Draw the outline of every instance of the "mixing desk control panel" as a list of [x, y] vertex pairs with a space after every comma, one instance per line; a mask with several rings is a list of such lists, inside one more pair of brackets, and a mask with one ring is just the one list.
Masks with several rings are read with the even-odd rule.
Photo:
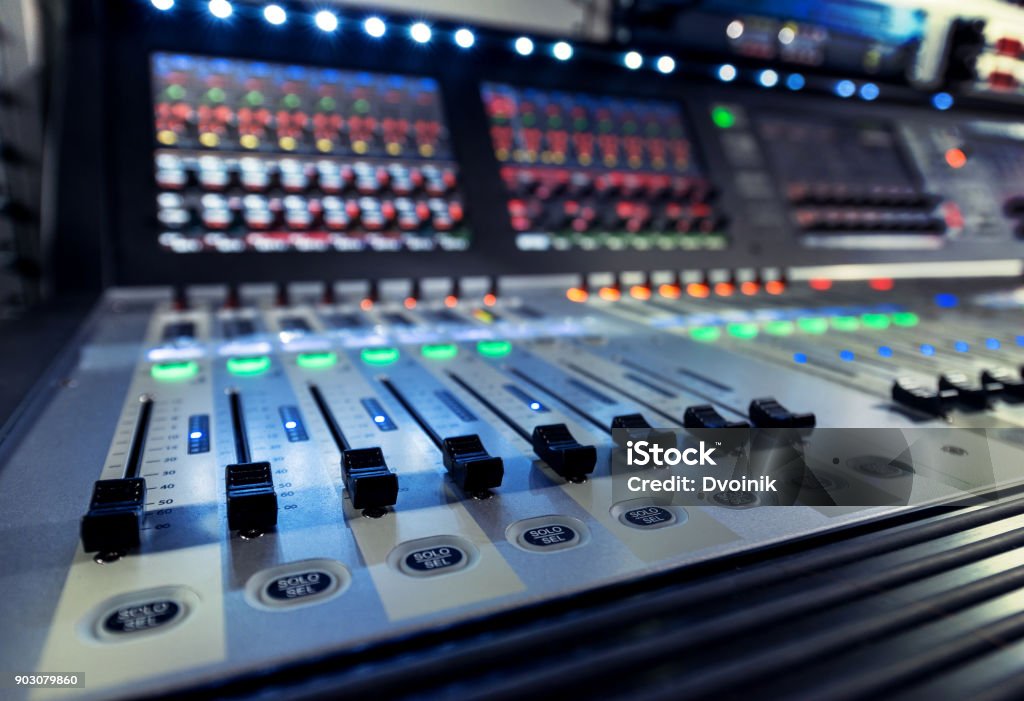
[[[1019, 313], [1020, 297], [979, 283], [950, 292], [937, 285], [848, 283], [772, 285], [771, 293], [751, 288], [740, 309], [729, 290], [642, 280], [603, 287], [620, 295], [540, 285], [484, 302], [465, 297], [404, 298], [383, 292], [375, 303], [343, 293], [325, 303], [321, 291], [254, 288], [226, 296], [201, 290], [173, 302], [160, 291], [111, 291], [59, 390], [23, 441], [9, 449], [0, 500], [11, 527], [28, 529], [30, 515], [13, 501], [44, 499], [54, 512], [45, 543], [15, 569], [24, 576], [68, 571], [43, 588], [13, 587], [2, 612], [31, 633], [19, 648], [4, 652], [11, 664], [41, 669], [88, 668], [89, 694], [134, 693], [260, 668], [288, 649], [293, 657], [348, 647], [571, 593], [905, 508], [898, 505], [966, 495], [975, 488], [958, 468], [959, 449], [991, 453], [997, 483], [1016, 482], [1021, 446], [1024, 339], [1008, 321]], [[685, 503], [627, 492], [614, 478], [630, 436], [674, 446], [690, 431], [751, 427], [804, 431], [808, 460], [830, 501], [780, 508], [784, 496], [720, 490]], [[1005, 427], [1005, 434], [960, 434], [893, 454], [860, 441], [818, 456], [813, 437], [837, 425], [913, 429], [956, 426]], [[892, 494], [888, 507], [829, 507], [848, 493]], [[85, 416], [97, 427], [74, 441], [52, 441]], [[773, 475], [801, 492], [805, 479], [787, 461]]]

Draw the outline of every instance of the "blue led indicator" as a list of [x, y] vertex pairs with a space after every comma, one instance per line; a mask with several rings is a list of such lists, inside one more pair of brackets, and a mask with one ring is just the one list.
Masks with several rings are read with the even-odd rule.
[[289, 442], [298, 442], [307, 441], [309, 438], [302, 421], [301, 415], [297, 407], [293, 406], [281, 406], [279, 409], [279, 414]]
[[964, 353], [968, 352], [969, 348], [969, 344], [964, 341], [956, 341], [954, 344], [954, 349], [958, 352]]
[[880, 90], [876, 84], [868, 82], [862, 85], [859, 92], [861, 98], [867, 101], [872, 101], [878, 98], [880, 94]]
[[883, 357], [888, 358], [893, 356], [893, 351], [891, 347], [885, 346], [880, 346], [877, 351], [879, 356]]
[[210, 451], [209, 428], [209, 415], [191, 415], [188, 420], [188, 436], [187, 449], [189, 454], [203, 453]]
[[922, 344], [920, 347], [920, 352], [924, 355], [929, 356], [933, 356], [935, 353], [935, 347], [930, 344]]
[[942, 308], [955, 308], [958, 304], [958, 299], [957, 295], [950, 293], [940, 293], [935, 295], [934, 301], [936, 305]]
[[836, 83], [835, 88], [835, 92], [839, 97], [846, 98], [853, 96], [856, 91], [856, 86], [852, 80], [841, 80]]
[[389, 431], [396, 430], [397, 426], [392, 420], [378, 400], [371, 398], [365, 398], [359, 401], [366, 412], [379, 430], [384, 431]]
[[999, 349], [1001, 347], [1001, 343], [998, 339], [994, 338], [988, 338], [985, 342], [986, 347], [993, 350]]
[[793, 354], [793, 358], [794, 362], [802, 364], [806, 363], [808, 359], [807, 355], [804, 353], [798, 352]]
[[543, 404], [531, 396], [515, 385], [509, 384], [504, 386], [505, 390], [523, 402], [531, 410], [537, 412], [547, 412], [548, 410]]
[[844, 349], [839, 352], [839, 356], [841, 360], [848, 362], [855, 360], [855, 355], [853, 351], [846, 349]]
[[786, 80], [786, 85], [788, 89], [795, 91], [801, 90], [805, 86], [806, 82], [804, 76], [798, 73], [793, 73], [788, 76]]
[[931, 99], [932, 104], [937, 110], [944, 111], [950, 109], [954, 103], [954, 98], [948, 93], [944, 92], [940, 92], [933, 95]]
[[1018, 346], [1024, 346], [1024, 335], [1018, 335], [1015, 337], [1015, 341]]

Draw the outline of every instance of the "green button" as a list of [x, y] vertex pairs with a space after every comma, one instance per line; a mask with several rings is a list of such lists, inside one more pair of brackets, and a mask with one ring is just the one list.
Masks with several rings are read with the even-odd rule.
[[831, 326], [837, 330], [846, 332], [855, 331], [860, 328], [860, 322], [858, 318], [853, 316], [835, 316], [831, 318]]
[[914, 327], [918, 325], [919, 321], [919, 316], [912, 312], [895, 312], [890, 315], [892, 323], [901, 327]]
[[362, 361], [369, 365], [382, 366], [392, 364], [398, 360], [400, 354], [398, 348], [388, 347], [373, 347], [361, 349], [361, 357]]
[[711, 117], [714, 124], [721, 129], [727, 129], [733, 127], [736, 122], [735, 114], [729, 109], [723, 106], [715, 106], [711, 112]]
[[777, 336], [785, 336], [792, 335], [795, 329], [795, 325], [792, 321], [784, 320], [773, 320], [765, 323], [763, 328], [766, 333]]
[[865, 327], [875, 329], [884, 329], [889, 327], [890, 323], [890, 319], [887, 314], [877, 313], [866, 313], [861, 315], [861, 321]]
[[296, 364], [303, 369], [324, 369], [334, 366], [337, 362], [337, 355], [333, 352], [326, 351], [324, 352], [317, 352], [301, 353], [296, 356]]
[[506, 340], [487, 340], [478, 342], [476, 348], [478, 353], [484, 357], [493, 358], [497, 358], [507, 356], [512, 351], [512, 344]]
[[151, 376], [158, 381], [182, 381], [190, 379], [196, 376], [199, 371], [199, 366], [197, 362], [193, 361], [182, 361], [178, 362], [172, 362], [158, 363], [151, 366]]
[[758, 327], [756, 323], [750, 322], [738, 322], [728, 324], [726, 328], [728, 334], [736, 338], [745, 339], [754, 339], [758, 334]]
[[227, 369], [232, 374], [240, 376], [249, 376], [258, 375], [268, 370], [271, 364], [271, 360], [269, 356], [240, 356], [227, 359]]
[[421, 353], [423, 357], [432, 360], [449, 360], [456, 357], [458, 353], [458, 348], [456, 344], [428, 344], [421, 347]]
[[797, 325], [801, 331], [808, 334], [819, 335], [827, 332], [829, 326], [827, 318], [817, 317], [802, 317], [797, 320]]
[[689, 329], [689, 335], [694, 340], [704, 342], [711, 342], [720, 338], [721, 334], [721, 328], [714, 326], [698, 326]]

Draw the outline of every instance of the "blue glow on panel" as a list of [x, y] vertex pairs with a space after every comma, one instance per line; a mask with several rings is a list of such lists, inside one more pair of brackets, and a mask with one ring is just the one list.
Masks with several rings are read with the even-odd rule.
[[839, 352], [839, 356], [841, 360], [848, 362], [855, 360], [855, 355], [853, 351], [846, 349], [844, 349]]
[[985, 342], [986, 347], [993, 350], [999, 349], [1001, 347], [1001, 343], [998, 339], [994, 338], [988, 338]]
[[964, 341], [956, 341], [954, 344], [954, 349], [958, 352], [965, 353], [969, 351], [969, 344]]
[[806, 82], [804, 76], [798, 73], [793, 73], [788, 76], [786, 80], [786, 85], [788, 89], [795, 91], [800, 90], [805, 86]]
[[872, 83], [864, 83], [860, 89], [860, 97], [867, 101], [872, 101], [878, 98], [880, 94], [880, 90], [876, 84]]
[[942, 308], [953, 308], [958, 306], [958, 298], [955, 294], [949, 293], [940, 293], [935, 295], [935, 304]]
[[950, 109], [954, 103], [954, 98], [948, 93], [944, 92], [940, 92], [933, 95], [931, 99], [932, 104], [935, 109], [942, 111]]
[[879, 346], [877, 353], [882, 357], [889, 358], [893, 356], [893, 349], [887, 346]]
[[804, 353], [798, 352], [793, 354], [793, 358], [794, 362], [802, 364], [806, 363], [808, 359], [807, 355]]
[[935, 347], [930, 344], [922, 344], [920, 347], [920, 351], [923, 355], [928, 356], [934, 356], [935, 352]]
[[842, 80], [835, 84], [835, 93], [842, 98], [848, 98], [854, 95], [856, 91], [856, 87], [852, 80]]

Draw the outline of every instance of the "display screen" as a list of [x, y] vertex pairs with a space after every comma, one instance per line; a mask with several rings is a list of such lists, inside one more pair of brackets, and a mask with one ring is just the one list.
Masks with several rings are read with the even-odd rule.
[[386, 251], [455, 251], [469, 247], [456, 166], [441, 105], [438, 84], [433, 79], [165, 53], [152, 55], [155, 161], [160, 246], [173, 252]]
[[494, 149], [508, 193], [508, 211], [520, 250], [571, 249], [721, 248], [725, 243], [721, 220], [712, 202], [712, 190], [695, 158], [691, 141], [678, 106], [669, 102], [593, 95], [518, 87], [489, 83], [482, 88]]

